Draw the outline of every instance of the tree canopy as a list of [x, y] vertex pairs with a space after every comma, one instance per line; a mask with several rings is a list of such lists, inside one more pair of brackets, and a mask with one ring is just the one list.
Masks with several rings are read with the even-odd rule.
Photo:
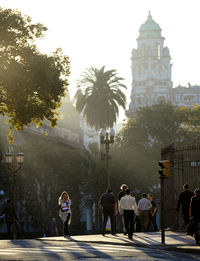
[[57, 49], [53, 54], [49, 55], [40, 53], [35, 44], [36, 39], [43, 37], [47, 28], [39, 23], [33, 24], [31, 18], [27, 16], [23, 16], [19, 11], [10, 9], [4, 9], [0, 8], [0, 115], [5, 116], [10, 127], [10, 130], [14, 129], [19, 130], [33, 122], [40, 125], [42, 121], [46, 119], [50, 122], [53, 127], [57, 124], [57, 118], [56, 109], [60, 106], [62, 97], [64, 96], [68, 85], [69, 67], [69, 57], [63, 54], [61, 49]]
[[[80, 220], [81, 212], [81, 192], [80, 188], [84, 179], [83, 172], [83, 168], [81, 164], [84, 160], [79, 149], [73, 149], [58, 141], [47, 137], [49, 136], [37, 135], [25, 129], [23, 131], [17, 132], [16, 137], [17, 142], [20, 144], [25, 155], [25, 160], [21, 170], [17, 173], [16, 180], [17, 214], [20, 224], [30, 225], [34, 230], [39, 232], [38, 236], [42, 236], [42, 228], [44, 230], [53, 216], [57, 219], [60, 233], [62, 233], [62, 223], [58, 215], [58, 209], [57, 205], [58, 199], [63, 190], [67, 190], [72, 200], [72, 209], [74, 217], [71, 225], [72, 233], [77, 233], [77, 231], [85, 231]], [[7, 145], [6, 138], [8, 126], [2, 123], [2, 119], [0, 119], [0, 189], [4, 191], [5, 195], [1, 197], [0, 208], [8, 198], [13, 199], [12, 178], [12, 173], [7, 167], [3, 156], [7, 150]], [[18, 153], [17, 148], [13, 145], [13, 154]], [[16, 162], [14, 159], [13, 168]]]
[[100, 69], [91, 67], [83, 73], [82, 77], [79, 81], [77, 87], [78, 89], [75, 96], [76, 100], [76, 108], [79, 113], [83, 112], [83, 116], [85, 117], [88, 124], [98, 130], [103, 127], [113, 127], [113, 124], [116, 123], [117, 117], [119, 113], [119, 106], [125, 109], [126, 102], [126, 98], [125, 94], [121, 91], [121, 87], [126, 89], [126, 87], [121, 81], [125, 80], [118, 76], [116, 70], [105, 71], [105, 65]]
[[158, 104], [148, 107], [141, 108], [137, 113], [134, 118], [128, 120], [121, 132], [117, 135], [115, 143], [111, 153], [112, 157], [111, 178], [114, 177], [115, 182], [124, 183], [128, 183], [130, 187], [136, 190], [142, 191], [148, 188], [150, 188], [159, 183], [158, 166], [158, 162], [161, 158], [160, 157], [161, 149], [168, 146], [173, 143], [177, 145], [189, 145], [199, 143], [200, 136], [199, 121], [199, 117], [200, 107], [186, 108], [175, 107], [170, 104], [166, 104]]

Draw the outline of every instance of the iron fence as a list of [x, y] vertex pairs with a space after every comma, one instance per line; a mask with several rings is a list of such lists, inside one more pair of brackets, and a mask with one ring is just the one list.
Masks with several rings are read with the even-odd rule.
[[164, 189], [164, 212], [165, 226], [176, 229], [181, 227], [181, 221], [176, 212], [176, 208], [177, 202], [179, 195], [183, 188], [183, 184], [188, 184], [193, 192], [195, 188], [200, 187], [200, 144], [194, 146], [180, 147], [176, 146], [174, 144], [162, 149], [161, 154], [162, 160], [170, 160], [170, 177], [165, 180]]

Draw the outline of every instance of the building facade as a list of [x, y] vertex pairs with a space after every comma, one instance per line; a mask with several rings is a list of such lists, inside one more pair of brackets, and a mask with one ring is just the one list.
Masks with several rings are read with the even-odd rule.
[[173, 85], [171, 77], [171, 71], [172, 67], [169, 49], [164, 44], [165, 39], [162, 35], [160, 26], [154, 21], [150, 13], [145, 23], [141, 25], [139, 32], [139, 36], [137, 39], [137, 48], [133, 49], [131, 58], [132, 66], [132, 84], [131, 101], [127, 112], [127, 116], [133, 115], [140, 108], [146, 106], [151, 106], [156, 103], [169, 101], [176, 106], [185, 106], [190, 107], [195, 104], [200, 105], [200, 86], [191, 86], [189, 83], [189, 87], [180, 86], [173, 88]]
[[90, 127], [87, 123], [86, 119], [84, 118], [82, 114], [80, 116], [80, 123], [82, 131], [82, 139], [84, 147], [88, 150], [89, 150], [89, 145], [95, 143], [97, 144], [98, 148], [100, 148], [100, 140], [99, 133], [94, 127]]

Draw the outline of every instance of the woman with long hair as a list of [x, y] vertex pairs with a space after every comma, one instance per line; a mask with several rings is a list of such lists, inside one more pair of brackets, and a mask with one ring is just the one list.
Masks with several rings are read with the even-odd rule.
[[63, 233], [65, 238], [70, 238], [70, 234], [69, 227], [71, 220], [71, 201], [67, 192], [65, 190], [60, 196], [58, 200], [58, 205], [60, 209], [59, 211], [59, 215], [63, 223]]

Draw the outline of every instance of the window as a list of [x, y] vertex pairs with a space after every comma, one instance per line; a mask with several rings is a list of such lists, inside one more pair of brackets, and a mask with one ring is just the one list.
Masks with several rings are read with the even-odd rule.
[[192, 96], [186, 96], [184, 97], [184, 101], [186, 104], [190, 104], [190, 105], [194, 103], [194, 97]]
[[145, 46], [142, 46], [140, 51], [141, 53], [141, 57], [144, 57], [145, 55]]
[[157, 48], [157, 59], [161, 60], [160, 59], [160, 45], [158, 45]]
[[137, 102], [138, 104], [142, 104], [142, 98], [140, 96], [138, 99], [137, 97]]
[[157, 103], [164, 103], [166, 100], [165, 96], [159, 96], [157, 99]]
[[160, 60], [160, 46], [158, 43], [155, 47], [155, 55], [156, 59]]

